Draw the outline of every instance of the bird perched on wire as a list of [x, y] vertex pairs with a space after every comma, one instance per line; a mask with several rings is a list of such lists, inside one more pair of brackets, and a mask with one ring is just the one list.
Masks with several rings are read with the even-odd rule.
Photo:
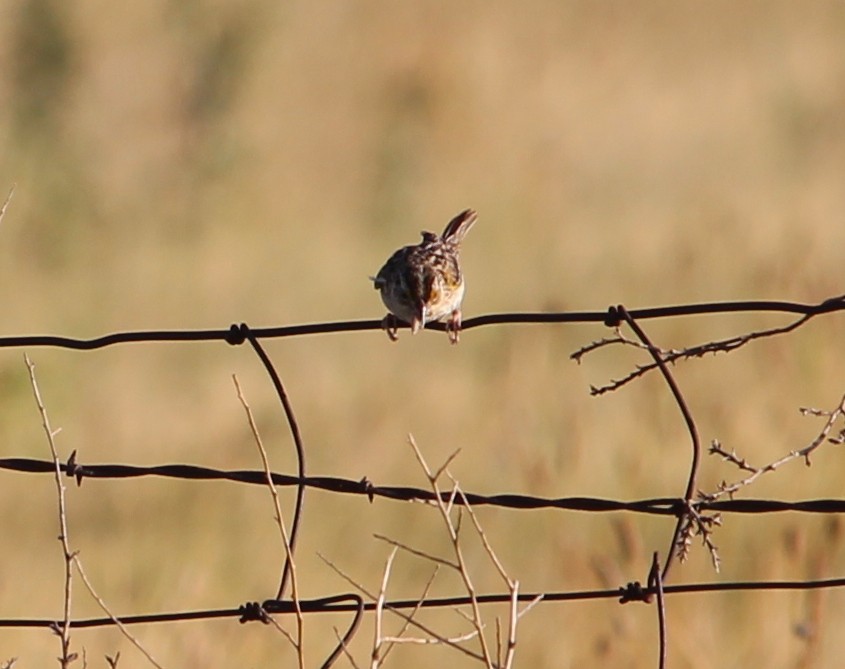
[[477, 213], [470, 208], [456, 215], [448, 224], [441, 235], [422, 231], [422, 240], [419, 244], [402, 247], [392, 255], [372, 280], [389, 312], [381, 323], [391, 340], [397, 341], [398, 319], [410, 325], [413, 335], [429, 322], [446, 320], [446, 329], [451, 343], [458, 344], [461, 322], [461, 306], [465, 290], [465, 283], [460, 264], [459, 250], [461, 242], [477, 220]]

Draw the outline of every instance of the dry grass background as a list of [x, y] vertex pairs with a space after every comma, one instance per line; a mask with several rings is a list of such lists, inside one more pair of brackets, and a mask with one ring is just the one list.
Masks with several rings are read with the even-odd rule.
[[[380, 301], [367, 280], [391, 251], [470, 205], [481, 213], [466, 248], [467, 316], [494, 311], [584, 309], [743, 298], [819, 300], [842, 292], [842, 250], [845, 239], [845, 5], [841, 2], [592, 3], [588, 2], [268, 2], [264, 0], [117, 3], [4, 0], [0, 7], [0, 189], [19, 185], [0, 232], [0, 290], [5, 334], [50, 333], [87, 337], [115, 330], [266, 325], [382, 316]], [[378, 332], [267, 342], [292, 399], [307, 443], [310, 473], [423, 485], [405, 438], [410, 431], [433, 463], [462, 447], [452, 470], [468, 491], [621, 497], [676, 495], [683, 489], [689, 449], [679, 415], [659, 380], [650, 378], [607, 398], [591, 399], [587, 387], [625, 371], [636, 359], [617, 353], [596, 354], [578, 368], [568, 353], [603, 333], [599, 326], [474, 329], [454, 348], [432, 332], [391, 344]], [[275, 470], [292, 471], [291, 444], [269, 385], [249, 351], [209, 344], [126, 346], [88, 354], [31, 349], [48, 409], [65, 453], [79, 448], [81, 462], [190, 463], [247, 469], [260, 466], [229, 376], [237, 372], [261, 424]], [[266, 489], [144, 480], [123, 484], [91, 481], [69, 492], [70, 537], [100, 592], [119, 614], [231, 606], [273, 594], [280, 551]], [[761, 463], [809, 441], [817, 424], [797, 414], [798, 405], [833, 406], [842, 394], [841, 318], [824, 318], [792, 336], [676, 370], [703, 433]], [[832, 667], [840, 664], [843, 593], [678, 596], [669, 601], [670, 658], [674, 667]], [[645, 576], [652, 549], [666, 550], [670, 520], [484, 509], [479, 515], [508, 569], [526, 591], [611, 587]], [[308, 497], [298, 560], [303, 596], [325, 596], [348, 588], [314, 556], [319, 551], [374, 588], [388, 549], [370, 537], [375, 532], [442, 551], [445, 538], [431, 509], [312, 493]], [[716, 536], [725, 565], [715, 577], [702, 550], [672, 575], [675, 581], [824, 577], [842, 575], [841, 521], [785, 514], [777, 517], [730, 517]], [[605, 603], [542, 605], [520, 627], [520, 667], [654, 666], [657, 651], [653, 609]], [[0, 492], [4, 519], [0, 618], [60, 616], [62, 570], [50, 479], [5, 474]], [[165, 666], [288, 666], [293, 660], [284, 641], [261, 626], [227, 622], [138, 627], [136, 633]], [[5, 456], [47, 456], [20, 350], [0, 354], [1, 441]], [[796, 464], [749, 492], [792, 499], [841, 495], [845, 463], [831, 447], [808, 470]], [[674, 346], [775, 322], [738, 316], [646, 324], [655, 341]], [[0, 630], [0, 660], [17, 655], [20, 667], [49, 666], [60, 646], [43, 631]], [[111, 630], [74, 633], [94, 667], [119, 648], [128, 667], [142, 660]], [[345, 617], [307, 619], [309, 667], [325, 655]], [[402, 648], [392, 666], [469, 666], [462, 657], [436, 648]], [[429, 568], [400, 555], [389, 595], [416, 596]], [[477, 547], [470, 548], [480, 590], [500, 589]], [[706, 459], [701, 484], [711, 486], [734, 472]], [[95, 616], [97, 608], [78, 590], [74, 613]], [[365, 664], [370, 634], [366, 626], [353, 648]], [[456, 594], [458, 582], [444, 577], [435, 594]]]

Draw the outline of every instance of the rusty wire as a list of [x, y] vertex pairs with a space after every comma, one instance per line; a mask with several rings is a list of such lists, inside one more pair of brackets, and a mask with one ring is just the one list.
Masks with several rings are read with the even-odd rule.
[[[526, 510], [545, 508], [585, 512], [628, 512], [676, 517], [676, 524], [670, 547], [663, 559], [655, 552], [645, 587], [636, 581], [616, 589], [519, 594], [518, 601], [566, 602], [616, 597], [621, 603], [633, 601], [651, 602], [657, 596], [660, 639], [659, 666], [666, 663], [666, 638], [665, 597], [678, 594], [748, 590], [802, 590], [845, 587], [845, 578], [819, 580], [681, 584], [669, 585], [665, 582], [674, 559], [684, 557], [682, 541], [696, 522], [699, 533], [708, 534], [705, 512], [757, 514], [789, 511], [807, 513], [845, 513], [845, 499], [822, 499], [795, 501], [752, 499], [695, 499], [697, 473], [701, 458], [701, 447], [693, 416], [666, 363], [708, 352], [730, 351], [758, 338], [791, 332], [817, 315], [845, 311], [845, 295], [810, 304], [780, 301], [719, 302], [627, 310], [622, 304], [601, 312], [529, 313], [488, 314], [464, 321], [463, 330], [487, 325], [598, 322], [615, 328], [627, 323], [655, 362], [598, 391], [614, 390], [652, 368], [660, 371], [689, 430], [693, 451], [684, 497], [625, 501], [585, 497], [545, 498], [528, 495], [466, 493], [443, 500], [457, 505], [490, 506]], [[297, 475], [271, 473], [272, 484], [297, 488], [289, 552], [285, 560], [277, 596], [260, 603], [251, 601], [230, 609], [172, 612], [120, 617], [122, 625], [236, 617], [243, 621], [267, 621], [270, 614], [346, 612], [355, 613], [345, 634], [322, 667], [331, 667], [354, 635], [364, 612], [374, 610], [375, 602], [365, 602], [359, 595], [346, 593], [323, 598], [293, 601], [284, 599], [307, 489], [366, 496], [372, 504], [376, 499], [431, 502], [437, 499], [433, 491], [403, 486], [379, 486], [370, 481], [306, 475], [305, 449], [292, 407], [281, 380], [259, 339], [381, 329], [381, 321], [363, 320], [253, 329], [245, 324], [232, 325], [229, 329], [121, 332], [90, 339], [49, 336], [0, 337], [0, 348], [48, 346], [87, 351], [124, 343], [224, 341], [234, 346], [249, 342], [274, 385], [294, 442], [297, 459]], [[654, 345], [638, 321], [665, 317], [754, 312], [798, 314], [799, 318], [786, 327], [751, 333], [671, 354]], [[124, 464], [80, 464], [75, 451], [66, 463], [26, 458], [0, 458], [0, 469], [29, 473], [56, 474], [57, 468], [80, 484], [86, 479], [120, 479], [150, 476], [187, 480], [216, 480], [267, 486], [267, 472], [247, 470], [229, 471], [186, 464], [173, 464], [143, 467]], [[436, 599], [386, 601], [382, 606], [393, 609], [451, 607], [468, 604], [468, 597], [449, 597]], [[15, 618], [0, 620], [0, 627], [47, 627], [56, 630], [56, 620]], [[73, 629], [115, 624], [111, 617], [69, 621]], [[476, 595], [478, 604], [509, 602], [512, 594]], [[575, 357], [607, 344], [609, 340], [584, 347]], [[441, 323], [427, 324], [430, 329], [445, 329]]]
[[[94, 350], [119, 344], [134, 343], [224, 341], [234, 345], [243, 344], [247, 337], [247, 331], [256, 339], [266, 339], [321, 334], [369, 331], [382, 329], [382, 320], [359, 320], [257, 328], [234, 324], [225, 329], [138, 331], [113, 333], [90, 339], [85, 339], [48, 335], [0, 336], [0, 348], [29, 347], [56, 347], [77, 350]], [[633, 309], [628, 312], [635, 321], [670, 317], [735, 313], [777, 313], [798, 314], [810, 317], [845, 310], [845, 296], [836, 296], [814, 304], [780, 301], [731, 301]], [[471, 318], [462, 322], [462, 331], [489, 325], [522, 324], [587, 323], [592, 322], [609, 323], [619, 319], [614, 306], [606, 311], [537, 313], [511, 313], [489, 314]], [[435, 322], [426, 324], [427, 329], [445, 331], [445, 324]]]

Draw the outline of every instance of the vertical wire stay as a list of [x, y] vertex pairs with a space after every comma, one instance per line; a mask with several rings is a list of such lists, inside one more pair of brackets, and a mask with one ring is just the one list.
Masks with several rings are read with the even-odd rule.
[[701, 455], [700, 441], [695, 421], [679, 388], [663, 359], [659, 351], [653, 344], [645, 332], [637, 323], [623, 305], [618, 305], [618, 312], [646, 347], [657, 365], [673, 396], [682, 414], [690, 436], [692, 448], [692, 457], [689, 474], [684, 496], [684, 508], [679, 510], [677, 521], [662, 573], [662, 580], [665, 581], [675, 557], [685, 518], [688, 513], [695, 490]]
[[245, 332], [246, 336], [270, 377], [284, 410], [294, 443], [297, 457], [297, 471], [299, 479], [290, 536], [290, 551], [286, 556], [279, 587], [276, 599], [282, 599], [289, 580], [302, 516], [305, 488], [304, 480], [306, 476], [305, 451], [297, 421], [290, 401], [280, 378], [271, 361], [257, 339], [245, 324], [241, 326]]
[[331, 599], [334, 601], [351, 601], [356, 605], [355, 614], [352, 621], [343, 637], [339, 639], [338, 644], [322, 665], [320, 669], [329, 669], [337, 660], [340, 656], [348, 651], [348, 644], [354, 636], [360, 624], [365, 608], [363, 598], [355, 593], [350, 593]]
[[663, 580], [660, 567], [658, 551], [654, 551], [651, 568], [648, 581], [648, 587], [656, 593], [656, 604], [658, 616], [659, 634], [659, 656], [658, 665], [659, 669], [665, 669], [667, 657], [667, 635], [665, 613], [665, 607], [663, 585]]

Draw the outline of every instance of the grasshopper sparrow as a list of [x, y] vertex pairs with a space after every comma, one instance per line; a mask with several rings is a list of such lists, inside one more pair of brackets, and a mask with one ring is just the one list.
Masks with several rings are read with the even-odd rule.
[[478, 218], [475, 210], [467, 209], [459, 214], [449, 222], [441, 235], [423, 231], [420, 244], [405, 246], [391, 256], [373, 279], [374, 287], [380, 291], [383, 302], [390, 312], [383, 320], [382, 325], [391, 340], [397, 341], [398, 319], [409, 324], [414, 334], [424, 327], [427, 322], [447, 320], [446, 326], [450, 341], [454, 344], [458, 343], [461, 324], [461, 306], [465, 289], [465, 284], [459, 257], [460, 244]]

